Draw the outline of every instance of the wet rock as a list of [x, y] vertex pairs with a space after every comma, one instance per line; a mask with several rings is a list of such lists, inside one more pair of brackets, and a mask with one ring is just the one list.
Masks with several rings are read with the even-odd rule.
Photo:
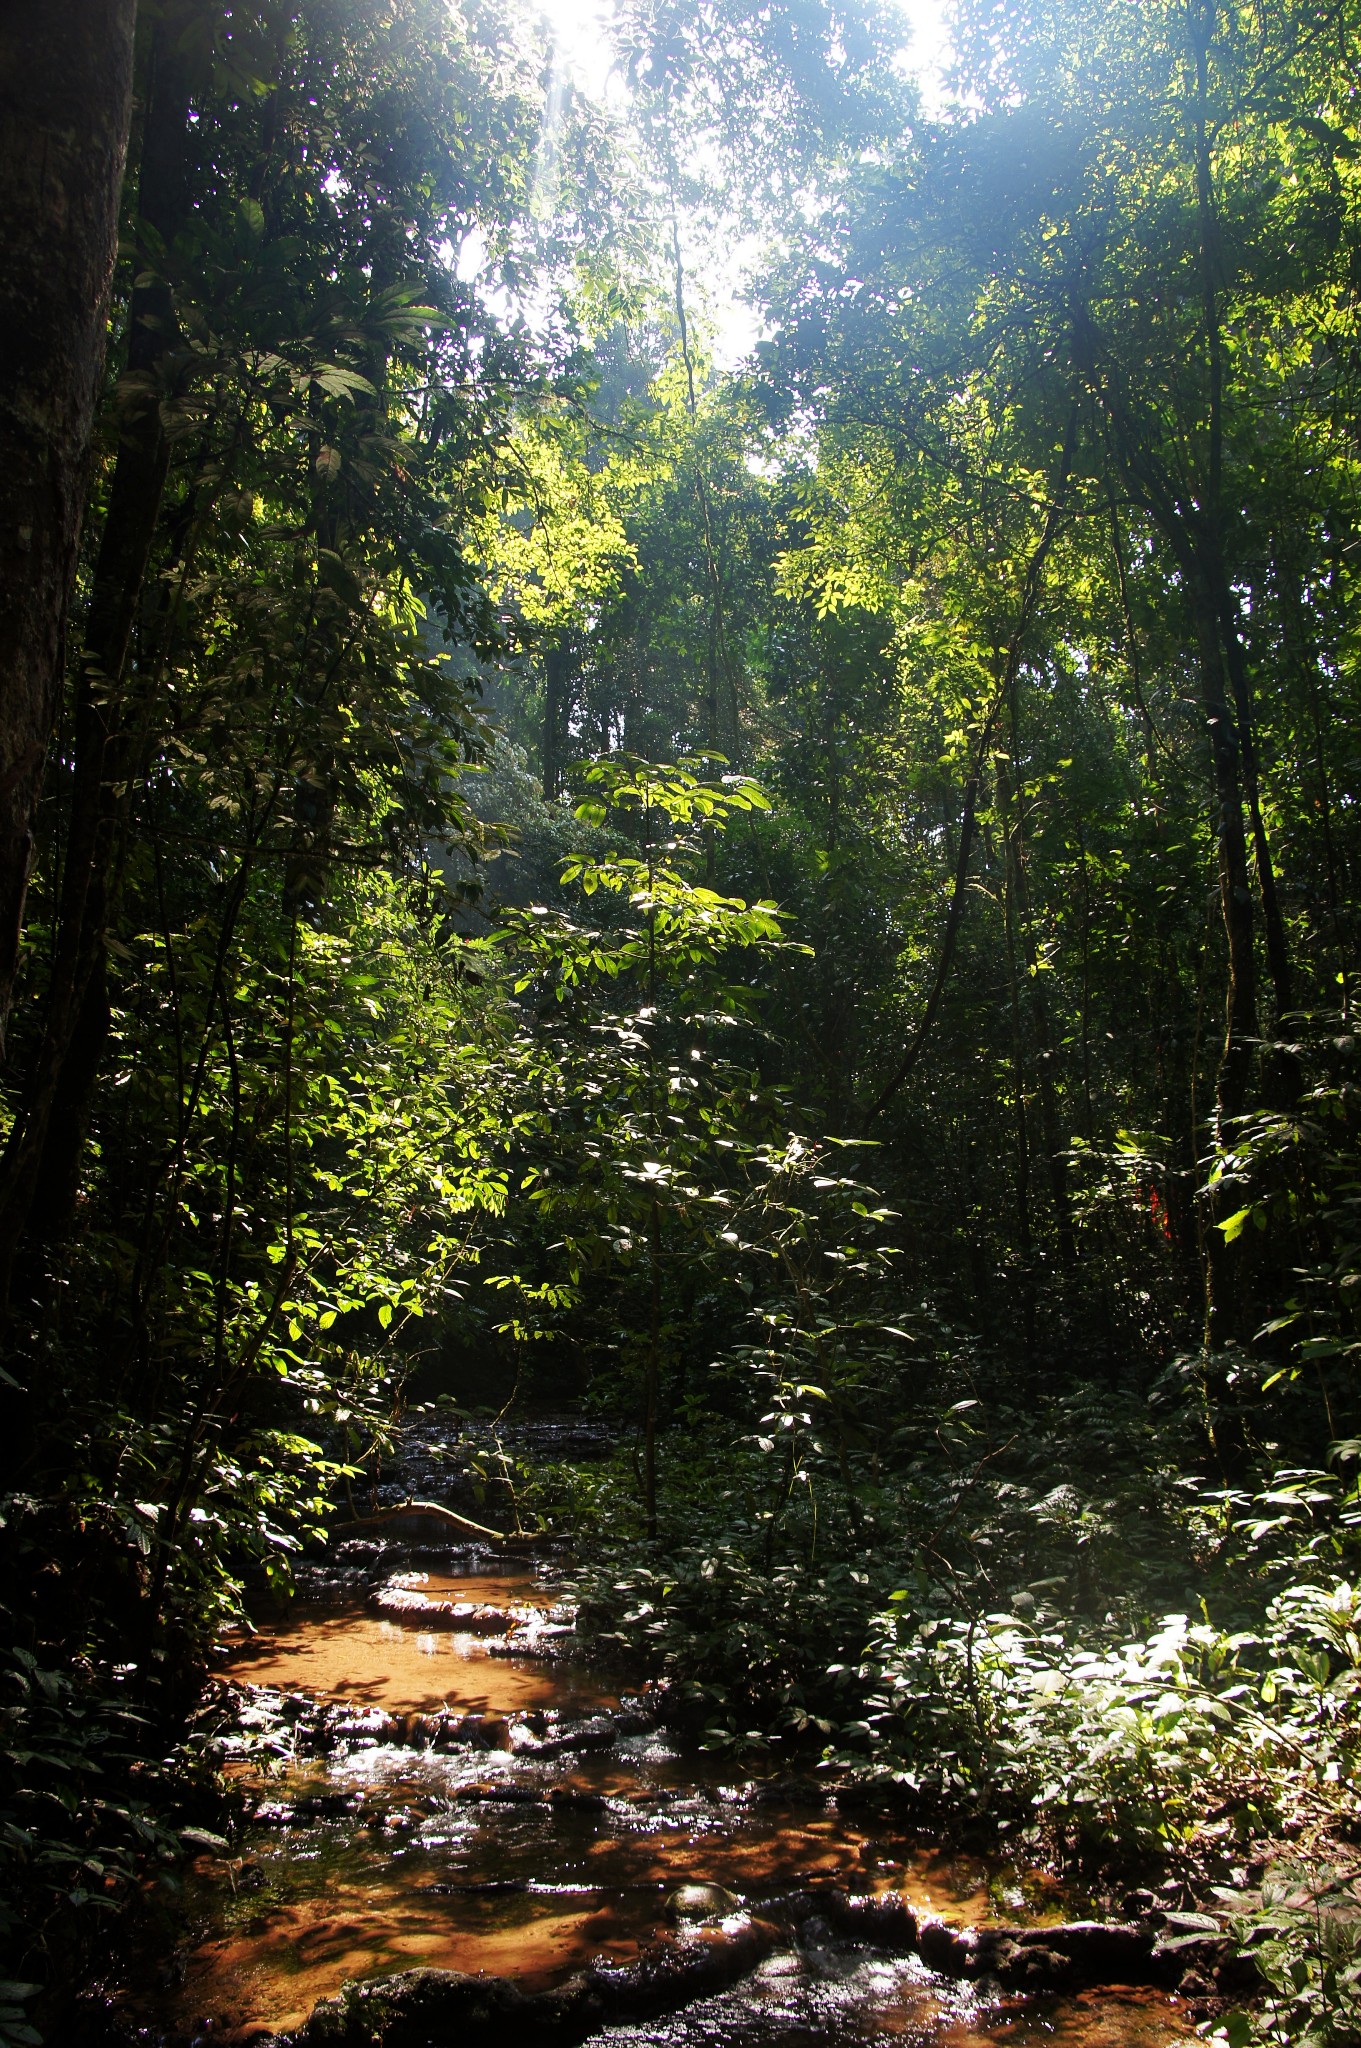
[[486, 1714], [471, 1714], [463, 1716], [451, 1715], [444, 1717], [431, 1746], [439, 1750], [461, 1747], [508, 1750], [512, 1747], [511, 1723], [506, 1716]]
[[971, 1942], [963, 1931], [938, 1920], [927, 1920], [920, 1925], [917, 1942], [918, 1952], [930, 1967], [950, 1976], [964, 1976], [976, 1944]]
[[257, 1825], [284, 1827], [302, 1825], [351, 1813], [357, 1810], [361, 1796], [358, 1792], [338, 1792], [302, 1794], [291, 1802], [265, 1801], [251, 1809], [251, 1822]]
[[826, 1903], [826, 1894], [812, 1891], [799, 1891], [768, 1898], [761, 1905], [761, 1915], [784, 1929], [800, 1934], [805, 1924], [812, 1918], [823, 1915]]
[[526, 1805], [538, 1805], [546, 1803], [544, 1794], [535, 1787], [509, 1783], [505, 1784], [478, 1784], [459, 1787], [454, 1794], [455, 1799], [461, 1802]]
[[617, 1723], [611, 1717], [599, 1716], [561, 1729], [537, 1743], [525, 1753], [547, 1759], [571, 1753], [590, 1753], [612, 1748], [618, 1738]]
[[324, 1717], [324, 1729], [334, 1741], [353, 1745], [394, 1742], [400, 1739], [401, 1730], [398, 1718], [377, 1707], [356, 1707], [347, 1704], [328, 1710]]
[[855, 1940], [894, 1950], [908, 1950], [918, 1946], [919, 1932], [916, 1916], [901, 1894], [894, 1892], [861, 1895], [835, 1892], [830, 1895], [829, 1910], [838, 1932]]
[[806, 1805], [824, 1807], [829, 1803], [830, 1795], [829, 1788], [812, 1779], [792, 1776], [769, 1780], [757, 1786], [752, 1794], [752, 1803], [758, 1806]]
[[535, 2042], [583, 2038], [570, 2022], [581, 1998], [573, 1993], [527, 1995], [507, 1980], [417, 1968], [377, 1982], [347, 1986], [339, 1996], [321, 2002], [301, 2028], [285, 2038], [292, 2048], [414, 2048], [431, 2048], [432, 2043]]
[[1250, 1953], [1240, 1950], [1227, 1935], [1206, 1934], [1197, 1938], [1161, 1942], [1154, 1949], [1154, 1960], [1164, 1966], [1162, 1979], [1187, 1998], [1237, 1998], [1262, 1989], [1262, 1979]]
[[[810, 1921], [824, 1921], [839, 1938], [903, 1953], [919, 1947], [920, 1932], [915, 1914], [900, 1893], [852, 1894], [834, 1886], [789, 1893], [763, 1902], [760, 1915], [796, 1932], [801, 1941], [811, 1938], [806, 1934]], [[943, 1928], [943, 1922], [928, 1922], [925, 1927]], [[956, 1930], [944, 1929], [952, 1939]]]
[[939, 1921], [926, 1921], [919, 1930], [917, 1946], [924, 1961], [945, 1975], [970, 1978], [994, 1975], [1005, 1987], [1022, 1990], [1092, 1986], [1104, 1983], [1144, 1983], [1168, 1981], [1168, 1972], [1149, 1929], [1133, 1923], [1073, 1922], [1042, 1928], [959, 1929]]
[[1155, 1973], [1155, 1940], [1149, 1930], [1135, 1923], [1080, 1921], [1042, 1929], [1024, 1930], [1012, 1937], [1020, 1948], [1042, 1948], [1068, 1959], [1077, 1978], [1089, 1985], [1105, 1982], [1146, 1982]]
[[643, 2019], [659, 2017], [738, 1982], [765, 1960], [780, 1939], [776, 1929], [766, 1922], [745, 1916], [716, 1927], [702, 1927], [669, 1942], [662, 1942], [634, 1963], [619, 1969], [597, 1966], [578, 1981], [595, 1996], [608, 2019]]
[[390, 1581], [374, 1594], [372, 1605], [384, 1617], [430, 1630], [500, 1636], [538, 1621], [538, 1611], [530, 1608], [515, 1608], [465, 1601], [455, 1601], [429, 1596], [413, 1585]]
[[741, 1911], [741, 1902], [735, 1895], [720, 1885], [707, 1882], [697, 1882], [681, 1886], [671, 1892], [665, 1901], [664, 1910], [667, 1919], [678, 1924], [720, 1920]]
[[439, 1880], [422, 1887], [423, 1894], [430, 1896], [448, 1896], [526, 1894], [531, 1887], [528, 1879], [485, 1879], [481, 1880]]
[[509, 1751], [511, 1746], [510, 1721], [506, 1716], [493, 1714], [469, 1715], [459, 1724], [461, 1734], [476, 1747], [504, 1751]]
[[537, 1610], [527, 1610], [522, 1614], [517, 1610], [511, 1629], [502, 1640], [491, 1640], [487, 1646], [487, 1654], [494, 1658], [512, 1658], [533, 1657], [546, 1661], [560, 1658], [574, 1646], [576, 1634], [574, 1622], [550, 1622]]
[[827, 1949], [834, 1939], [834, 1931], [830, 1921], [822, 1915], [814, 1914], [803, 1922], [798, 1931], [798, 1940], [801, 1948], [814, 1951]]
[[396, 1716], [397, 1739], [405, 1746], [421, 1749], [434, 1747], [442, 1731], [447, 1717], [441, 1714], [411, 1712]]
[[998, 1981], [1008, 1989], [1029, 1991], [1061, 1988], [1072, 1982], [1075, 1976], [1074, 1965], [1069, 1957], [1051, 1948], [1036, 1945], [1018, 1948], [998, 1961], [995, 1971]]
[[615, 1732], [620, 1738], [653, 1732], [657, 1725], [656, 1715], [641, 1706], [625, 1708], [611, 1717]]
[[[328, 1753], [341, 1745], [357, 1748], [386, 1744], [442, 1750], [463, 1747], [523, 1750], [530, 1754], [557, 1753], [543, 1752], [523, 1721], [499, 1714], [477, 1713], [463, 1715], [449, 1712], [392, 1714], [380, 1709], [343, 1704], [324, 1709], [310, 1726], [299, 1730], [299, 1748], [305, 1753]], [[581, 1743], [574, 1736], [564, 1741], [564, 1748], [601, 1746], [589, 1732]]]

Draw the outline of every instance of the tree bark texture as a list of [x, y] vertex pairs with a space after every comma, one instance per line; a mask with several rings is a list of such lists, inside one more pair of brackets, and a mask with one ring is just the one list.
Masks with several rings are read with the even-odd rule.
[[[13, 1250], [26, 1228], [43, 1240], [60, 1238], [73, 1213], [92, 1095], [108, 1025], [106, 927], [115, 893], [114, 870], [130, 739], [127, 683], [134, 633], [164, 498], [169, 452], [161, 405], [174, 394], [183, 348], [163, 254], [190, 222], [189, 114], [190, 80], [180, 21], [172, 11], [148, 36], [136, 83], [144, 110], [135, 220], [138, 276], [130, 298], [126, 365], [115, 402], [118, 442], [104, 525], [93, 567], [83, 653], [73, 684], [70, 818], [43, 1042], [10, 1138], [0, 1190], [0, 1236]], [[8, 1253], [0, 1249], [0, 1302], [9, 1290]]]
[[102, 373], [131, 106], [136, 0], [4, 0], [0, 7], [0, 598], [0, 1048], [13, 998], [36, 816], [46, 755], [60, 700], [68, 614], [76, 567], [91, 426]]

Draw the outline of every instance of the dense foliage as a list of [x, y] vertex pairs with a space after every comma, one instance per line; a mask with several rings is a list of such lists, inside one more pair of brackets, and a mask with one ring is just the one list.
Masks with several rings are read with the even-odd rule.
[[[211, 1807], [211, 1770], [182, 1737], [213, 1634], [356, 1498], [409, 1406], [592, 1405], [617, 1439], [603, 1463], [526, 1473], [518, 1504], [578, 1542], [585, 1626], [670, 1679], [674, 1714], [707, 1742], [819, 1755], [931, 1808], [1131, 1880], [1165, 1864], [1226, 1886], [1220, 1918], [1257, 1931], [1281, 2036], [1345, 2036], [1357, 2009], [1354, 1902], [1327, 1858], [1356, 1820], [1360, 1202], [1354, 1021], [1361, 870], [1356, 536], [1361, 195], [1355, 1], [956, 1], [956, 77], [932, 112], [904, 80], [895, 15], [812, 0], [620, 8], [617, 95], [585, 100], [512, 8], [405, 0], [171, 0], [143, 10], [124, 224], [62, 711], [51, 749], [3, 1080], [4, 1928], [22, 1977], [43, 1977]], [[765, 339], [725, 372], [719, 253], [742, 239]]]

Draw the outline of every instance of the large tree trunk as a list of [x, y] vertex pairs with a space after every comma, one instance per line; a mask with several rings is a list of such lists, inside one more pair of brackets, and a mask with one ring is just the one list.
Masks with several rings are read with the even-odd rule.
[[103, 366], [120, 197], [130, 120], [136, 0], [6, 0], [0, 12], [0, 1048], [13, 997], [35, 823], [46, 754], [60, 699], [68, 611], [76, 566], [90, 429]]
[[[175, 389], [175, 367], [183, 352], [172, 292], [156, 252], [170, 248], [190, 217], [188, 122], [190, 83], [182, 17], [172, 10], [149, 37], [137, 84], [144, 111], [136, 210], [137, 278], [129, 303], [126, 372], [116, 412], [119, 439], [105, 522], [93, 568], [82, 658], [74, 679], [70, 819], [43, 1043], [20, 1117], [11, 1136], [0, 1193], [0, 1233], [14, 1243], [26, 1226], [39, 1238], [57, 1239], [70, 1221], [98, 1064], [108, 1027], [106, 928], [115, 893], [114, 867], [129, 764], [128, 675], [134, 632], [165, 492], [169, 453], [160, 405]], [[0, 1301], [5, 1293], [4, 1254], [0, 1252]]]

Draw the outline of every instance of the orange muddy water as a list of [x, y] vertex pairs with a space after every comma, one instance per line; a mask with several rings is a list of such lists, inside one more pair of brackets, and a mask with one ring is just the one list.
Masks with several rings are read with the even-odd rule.
[[[717, 1883], [752, 1906], [821, 1881], [859, 1890], [902, 1890], [916, 1909], [960, 1923], [1060, 1917], [1060, 1901], [1041, 1876], [933, 1854], [889, 1825], [843, 1812], [816, 1785], [732, 1779], [709, 1759], [684, 1754], [636, 1711], [619, 1716], [620, 1689], [573, 1658], [541, 1654], [571, 1638], [544, 1636], [555, 1590], [530, 1572], [393, 1579], [433, 1600], [505, 1608], [512, 1625], [499, 1638], [374, 1612], [375, 1586], [230, 1647], [220, 1678], [246, 1704], [230, 1767], [257, 1807], [235, 1854], [200, 1857], [188, 1884], [189, 1927], [158, 1994], [130, 1986], [119, 2005], [163, 2043], [250, 2042], [288, 2031], [348, 1980], [380, 1977], [418, 1964], [511, 1976], [527, 1990], [554, 1984], [594, 1961], [625, 1962], [668, 1934], [665, 1899], [680, 1884]], [[1026, 2048], [1040, 2034], [1066, 2048], [1167, 2048], [1193, 2031], [1173, 2001], [1135, 1991], [1059, 2001], [992, 1997], [934, 1976], [918, 1959], [820, 1943], [806, 1931], [737, 1986], [643, 2029], [610, 2027], [611, 2048], [785, 2048], [902, 2039], [973, 2048], [992, 2038]]]
[[[400, 1713], [427, 1713], [445, 1708], [464, 1714], [512, 1715], [550, 1706], [570, 1706], [582, 1711], [618, 1705], [618, 1693], [574, 1673], [566, 1681], [561, 1670], [542, 1659], [503, 1654], [523, 1629], [505, 1636], [424, 1626], [418, 1609], [397, 1620], [372, 1611], [372, 1602], [358, 1598], [330, 1614], [304, 1613], [286, 1627], [262, 1632], [232, 1650], [222, 1669], [225, 1677], [256, 1685]], [[447, 1574], [405, 1574], [402, 1579], [432, 1602], [547, 1609], [553, 1593], [528, 1576], [455, 1577]]]

